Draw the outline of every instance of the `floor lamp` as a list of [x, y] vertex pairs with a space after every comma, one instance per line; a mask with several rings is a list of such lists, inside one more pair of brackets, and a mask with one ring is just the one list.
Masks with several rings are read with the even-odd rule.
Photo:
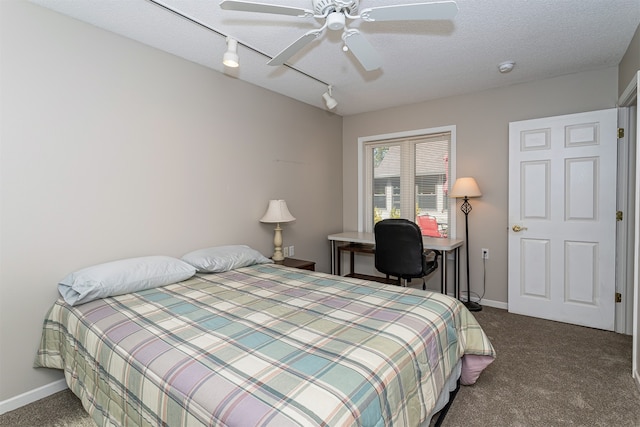
[[465, 177], [463, 178], [458, 178], [455, 183], [449, 194], [449, 197], [456, 198], [463, 198], [463, 202], [461, 206], [461, 210], [465, 216], [465, 236], [466, 258], [467, 290], [467, 301], [463, 304], [471, 311], [482, 311], [482, 306], [478, 303], [472, 302], [470, 297], [469, 250], [469, 236], [468, 215], [472, 209], [468, 198], [475, 197], [479, 197], [482, 195], [475, 179], [471, 177]]

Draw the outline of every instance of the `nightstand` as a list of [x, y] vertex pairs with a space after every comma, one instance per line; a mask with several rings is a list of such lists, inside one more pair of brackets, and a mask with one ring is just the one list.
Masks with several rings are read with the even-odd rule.
[[277, 263], [290, 267], [306, 270], [315, 271], [315, 262], [311, 261], [304, 260], [291, 258], [285, 258], [284, 261]]

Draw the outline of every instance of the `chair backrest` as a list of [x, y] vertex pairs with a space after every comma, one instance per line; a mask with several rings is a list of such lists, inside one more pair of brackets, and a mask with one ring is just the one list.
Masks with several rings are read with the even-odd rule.
[[401, 278], [415, 278], [424, 276], [423, 263], [423, 245], [420, 227], [414, 222], [404, 219], [387, 219], [377, 222], [374, 228], [375, 242], [375, 268], [382, 273]]
[[422, 235], [432, 237], [442, 237], [441, 233], [439, 232], [437, 220], [435, 217], [428, 215], [421, 215], [417, 217], [417, 222], [421, 230]]

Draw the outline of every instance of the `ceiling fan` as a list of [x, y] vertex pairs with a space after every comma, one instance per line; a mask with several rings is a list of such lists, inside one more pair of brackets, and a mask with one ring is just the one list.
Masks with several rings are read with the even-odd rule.
[[447, 1], [394, 5], [369, 8], [359, 11], [359, 0], [311, 0], [313, 9], [309, 9], [236, 0], [221, 0], [220, 5], [221, 9], [248, 12], [268, 13], [326, 20], [321, 28], [309, 31], [285, 48], [267, 63], [276, 66], [282, 65], [295, 54], [314, 40], [322, 35], [326, 28], [335, 31], [343, 30], [342, 39], [345, 44], [344, 51], [350, 50], [366, 71], [371, 71], [380, 68], [383, 60], [375, 49], [357, 29], [346, 29], [346, 19], [352, 20], [361, 19], [368, 22], [389, 21], [430, 20], [445, 20], [452, 19], [458, 11], [456, 1]]

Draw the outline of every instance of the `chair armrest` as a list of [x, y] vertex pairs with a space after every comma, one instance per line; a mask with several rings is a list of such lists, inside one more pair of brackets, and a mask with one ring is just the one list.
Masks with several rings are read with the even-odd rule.
[[423, 253], [423, 275], [428, 275], [429, 274], [438, 268], [438, 256], [440, 255], [440, 251], [432, 250], [428, 250]]

